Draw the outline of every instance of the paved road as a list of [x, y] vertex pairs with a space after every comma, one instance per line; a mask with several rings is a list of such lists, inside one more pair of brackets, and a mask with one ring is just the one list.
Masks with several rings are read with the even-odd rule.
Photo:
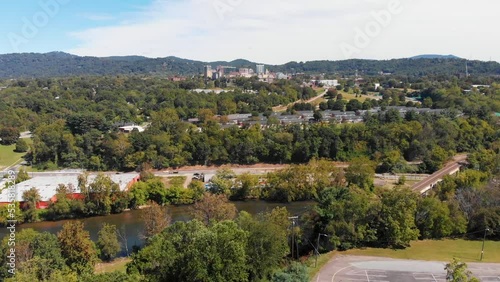
[[[445, 262], [420, 261], [412, 260], [404, 260], [375, 257], [351, 256], [343, 256], [341, 255], [331, 260], [312, 281], [316, 282], [361, 281], [373, 282], [377, 281], [396, 282], [446, 282]], [[484, 281], [500, 281], [500, 264], [469, 263], [468, 266], [475, 276]]]
[[[154, 172], [156, 175], [165, 177], [166, 176], [187, 176], [187, 175], [191, 176], [195, 173], [203, 173], [207, 175], [215, 174], [221, 167], [186, 167], [175, 170], [163, 170]], [[289, 165], [266, 165], [262, 166], [256, 165], [255, 166], [241, 167], [227, 167], [230, 169], [237, 175], [248, 173], [256, 175], [263, 175], [267, 173], [286, 168]], [[29, 175], [32, 176], [48, 176], [71, 175], [79, 175], [84, 171], [77, 169], [72, 170], [65, 170], [45, 172], [30, 172]], [[334, 167], [343, 168], [347, 168], [349, 164], [341, 163], [336, 163]], [[107, 174], [113, 174], [119, 172], [104, 172]]]

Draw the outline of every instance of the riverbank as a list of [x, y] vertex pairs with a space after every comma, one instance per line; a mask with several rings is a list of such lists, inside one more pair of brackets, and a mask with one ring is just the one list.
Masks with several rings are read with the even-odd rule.
[[122, 258], [117, 258], [114, 260], [110, 262], [104, 262], [96, 264], [95, 268], [95, 272], [96, 274], [112, 272], [118, 271], [119, 272], [126, 273], [126, 267], [127, 263], [131, 262], [133, 260], [129, 257], [120, 257]]
[[[131, 210], [118, 214], [114, 214], [103, 216], [75, 219], [70, 219], [55, 221], [48, 221], [22, 224], [17, 226], [17, 230], [30, 228], [40, 232], [47, 232], [55, 234], [61, 230], [64, 223], [71, 221], [78, 220], [83, 222], [87, 231], [89, 231], [92, 240], [97, 241], [98, 237], [98, 233], [103, 223], [115, 225], [120, 232], [125, 235], [126, 241], [121, 243], [127, 245], [130, 252], [134, 246], [140, 246], [144, 243], [140, 235], [144, 229], [144, 225], [141, 219], [141, 215], [145, 209], [140, 210]], [[286, 207], [291, 215], [301, 215], [309, 210], [314, 206], [315, 202], [311, 201], [288, 203], [272, 203], [259, 200], [248, 200], [250, 201], [233, 202], [238, 211], [245, 211], [254, 215], [262, 212], [269, 211], [277, 207]], [[172, 222], [181, 221], [187, 221], [192, 219], [189, 209], [190, 205], [182, 206], [170, 206], [170, 214], [172, 218]], [[9, 231], [5, 228], [0, 228], [0, 239], [7, 235]], [[123, 250], [120, 256], [126, 256]]]

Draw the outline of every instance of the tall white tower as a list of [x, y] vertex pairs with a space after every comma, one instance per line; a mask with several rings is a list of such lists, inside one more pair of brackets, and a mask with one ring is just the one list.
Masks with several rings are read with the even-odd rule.
[[256, 65], [256, 70], [257, 74], [264, 74], [265, 72], [265, 65]]

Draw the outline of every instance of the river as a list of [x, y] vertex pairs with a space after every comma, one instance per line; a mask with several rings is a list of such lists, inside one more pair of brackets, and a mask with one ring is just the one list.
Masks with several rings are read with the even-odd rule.
[[[132, 210], [118, 214], [80, 219], [84, 224], [86, 229], [90, 234], [92, 240], [97, 241], [98, 233], [102, 224], [105, 223], [116, 225], [119, 230], [124, 230], [129, 251], [131, 251], [134, 245], [142, 245], [141, 233], [144, 227], [141, 221], [141, 214], [142, 210]], [[239, 211], [245, 211], [255, 215], [261, 212], [271, 210], [276, 207], [286, 207], [291, 215], [300, 215], [312, 208], [314, 202], [297, 202], [285, 204], [281, 203], [271, 203], [263, 201], [247, 201], [243, 202], [233, 202]], [[28, 223], [17, 226], [17, 231], [28, 228], [41, 232], [49, 232], [55, 234], [61, 230], [63, 224], [70, 220], [62, 220], [60, 221], [49, 221], [34, 223]], [[186, 221], [191, 219], [189, 212], [189, 206], [170, 206], [170, 213], [172, 217], [172, 221]], [[6, 235], [8, 231], [5, 226], [0, 229], [0, 237], [2, 238]]]

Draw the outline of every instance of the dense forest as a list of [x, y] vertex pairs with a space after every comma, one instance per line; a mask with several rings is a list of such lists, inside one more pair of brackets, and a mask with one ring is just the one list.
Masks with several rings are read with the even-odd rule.
[[[52, 52], [43, 54], [32, 53], [12, 54], [0, 55], [0, 78], [63, 77], [71, 76], [120, 75], [198, 75], [202, 73], [204, 65], [210, 64], [214, 67], [221, 65], [237, 67], [248, 67], [255, 68], [256, 63], [241, 59], [228, 62], [201, 62], [174, 57], [158, 58], [149, 58], [137, 56], [99, 58], [95, 57], [81, 57], [61, 52]], [[376, 75], [381, 72], [399, 75], [419, 76], [436, 75], [465, 75], [465, 60], [456, 58], [424, 58], [420, 59], [397, 59], [380, 61], [352, 59], [353, 60], [334, 61], [289, 62], [283, 65], [268, 65], [269, 71], [291, 73], [325, 73], [345, 75], [353, 75], [356, 71], [361, 75]], [[500, 64], [496, 62], [468, 61], [469, 74], [478, 75], [500, 75]]]
[[[424, 161], [419, 171], [434, 172], [444, 160], [456, 153], [495, 149], [499, 139], [496, 120], [491, 113], [500, 111], [499, 85], [494, 83], [490, 88], [463, 94], [456, 80], [439, 84], [427, 82], [413, 83], [422, 90], [409, 91], [393, 87], [382, 92], [382, 100], [367, 100], [362, 103], [345, 102], [347, 110], [359, 110], [382, 105], [382, 110], [374, 114], [365, 113], [360, 124], [312, 123], [285, 125], [276, 124], [270, 117], [265, 128], [258, 124], [245, 126], [225, 125], [225, 116], [237, 113], [246, 113], [270, 115], [272, 107], [315, 96], [317, 92], [293, 80], [282, 80], [270, 85], [254, 80], [238, 80], [233, 83], [254, 90], [258, 93], [245, 92], [238, 87], [233, 91], [220, 94], [199, 94], [188, 90], [204, 81], [192, 80], [174, 83], [166, 80], [121, 77], [105, 78], [44, 79], [40, 80], [7, 82], [8, 88], [1, 91], [0, 136], [4, 142], [17, 140], [20, 130], [30, 130], [34, 136], [27, 160], [40, 169], [64, 167], [98, 170], [135, 170], [146, 164], [158, 169], [196, 164], [207, 164], [302, 163], [323, 158], [344, 162], [363, 155], [379, 163], [390, 156], [397, 165], [383, 166], [382, 171], [393, 171], [395, 166], [402, 172], [408, 170], [404, 165], [406, 161]], [[420, 114], [410, 111], [403, 116], [396, 110], [383, 110], [388, 105], [416, 106], [411, 102], [404, 102], [407, 96], [420, 96], [424, 105], [447, 110], [439, 114]], [[146, 132], [120, 133], [117, 127], [125, 123], [147, 124]], [[332, 89], [329, 104], [334, 105], [345, 100]], [[189, 118], [199, 118], [197, 125], [185, 121]], [[20, 147], [27, 147], [22, 141], [18, 141]], [[384, 85], [396, 83], [388, 79]], [[349, 88], [349, 81], [344, 81], [345, 88]], [[404, 87], [405, 82], [399, 82], [397, 86]]]

